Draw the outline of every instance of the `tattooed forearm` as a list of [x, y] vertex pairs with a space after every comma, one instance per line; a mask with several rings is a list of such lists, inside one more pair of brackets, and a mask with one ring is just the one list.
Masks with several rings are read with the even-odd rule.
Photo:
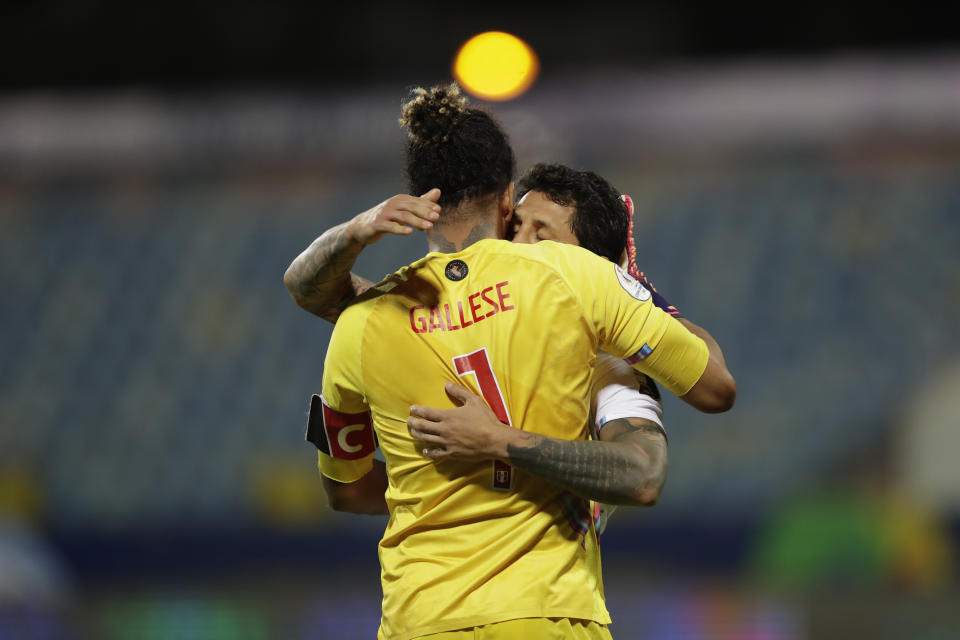
[[612, 504], [649, 505], [656, 502], [665, 480], [666, 472], [666, 448], [663, 434], [655, 424], [639, 419], [621, 419], [609, 422], [603, 429], [616, 429], [613, 439], [606, 441], [567, 441], [525, 432], [518, 436], [518, 443], [507, 445], [508, 460], [512, 465], [553, 482], [580, 496]]
[[300, 307], [334, 323], [348, 302], [372, 285], [369, 281], [354, 275], [349, 271], [363, 247], [361, 243], [349, 240], [345, 234], [347, 222], [327, 230], [299, 255], [288, 268], [284, 276], [284, 284]]

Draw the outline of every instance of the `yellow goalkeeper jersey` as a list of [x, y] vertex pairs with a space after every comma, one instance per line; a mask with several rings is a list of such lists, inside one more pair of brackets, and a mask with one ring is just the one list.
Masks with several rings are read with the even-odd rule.
[[424, 457], [405, 425], [411, 404], [453, 407], [443, 388], [446, 381], [461, 383], [484, 397], [501, 421], [520, 429], [569, 440], [587, 440], [590, 382], [598, 348], [627, 360], [680, 396], [699, 380], [709, 358], [705, 343], [652, 303], [650, 291], [617, 266], [581, 248], [547, 241], [528, 246], [484, 239], [455, 254], [431, 253], [379, 283], [339, 317], [328, 348], [323, 375], [324, 437], [318, 462], [323, 475], [343, 483], [357, 480], [370, 470], [377, 441], [385, 459], [389, 482], [386, 497], [391, 517], [379, 546], [383, 595], [380, 637], [403, 640], [425, 634], [526, 617], [567, 617], [610, 623], [602, 592], [599, 551], [587, 502], [564, 491], [554, 484], [495, 461], [430, 460]]

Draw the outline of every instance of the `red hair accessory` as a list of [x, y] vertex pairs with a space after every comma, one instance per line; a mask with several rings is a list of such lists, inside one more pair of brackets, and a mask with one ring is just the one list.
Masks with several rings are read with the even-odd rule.
[[628, 261], [627, 266], [627, 270], [630, 275], [641, 282], [645, 280], [636, 263], [636, 249], [633, 234], [633, 227], [634, 207], [632, 199], [629, 195], [624, 194], [620, 197], [626, 209], [628, 220], [628, 231], [626, 245], [627, 257]]

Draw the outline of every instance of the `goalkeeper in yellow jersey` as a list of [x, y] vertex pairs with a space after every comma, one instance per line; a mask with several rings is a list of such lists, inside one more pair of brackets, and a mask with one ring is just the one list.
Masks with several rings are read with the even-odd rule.
[[[528, 243], [551, 240], [579, 245], [622, 266], [651, 291], [653, 303], [679, 319], [711, 345], [711, 352], [723, 357], [711, 335], [679, 315], [679, 311], [652, 287], [636, 266], [633, 239], [633, 205], [630, 197], [622, 195], [607, 181], [593, 172], [575, 170], [560, 164], [538, 164], [521, 176], [518, 188], [519, 199], [508, 234], [514, 241]], [[434, 203], [431, 199], [400, 195], [323, 234], [292, 263], [285, 282], [300, 306], [333, 322], [338, 316], [343, 305], [374, 284], [349, 272], [361, 247], [375, 242], [384, 231], [403, 234], [431, 226]], [[625, 362], [600, 351], [590, 389], [591, 409], [589, 422], [594, 439], [616, 440], [628, 432], [644, 432], [642, 444], [647, 464], [635, 464], [624, 470], [623, 481], [639, 499], [632, 503], [647, 506], [655, 504], [666, 478], [667, 450], [660, 394], [654, 382]], [[338, 510], [361, 513], [387, 513], [384, 495], [388, 483], [382, 458], [378, 455], [371, 472], [356, 484], [326, 483], [331, 503]], [[602, 533], [615, 506], [593, 501], [591, 508], [598, 535]], [[319, 397], [312, 418], [320, 420]]]
[[[678, 310], [653, 288], [636, 265], [633, 238], [633, 205], [629, 196], [621, 195], [610, 183], [593, 172], [578, 171], [560, 164], [538, 164], [525, 173], [518, 185], [519, 200], [507, 234], [516, 242], [532, 243], [547, 239], [577, 245], [617, 262], [651, 291], [653, 302], [705, 340], [712, 351], [722, 362], [722, 352], [709, 333], [681, 316]], [[284, 279], [299, 306], [335, 323], [344, 305], [374, 283], [349, 272], [360, 249], [376, 241], [385, 232], [401, 234], [432, 227], [437, 190], [420, 199], [403, 194], [390, 199], [323, 234], [292, 263]], [[635, 503], [646, 506], [654, 504], [666, 479], [667, 451], [660, 394], [653, 380], [623, 362], [600, 351], [590, 390], [590, 424], [593, 438], [613, 440], [627, 431], [642, 431], [647, 435], [643, 448], [649, 464], [632, 466], [624, 471], [624, 482], [634, 487], [634, 494], [642, 497]], [[379, 455], [371, 472], [360, 482], [348, 485], [326, 482], [332, 505], [339, 510], [361, 513], [388, 513], [384, 496], [387, 485], [385, 468]], [[592, 510], [598, 535], [602, 532], [614, 507], [593, 501]], [[319, 409], [311, 415], [319, 421]]]
[[[441, 88], [422, 93], [404, 108], [409, 135], [408, 164], [412, 186], [437, 185], [441, 191], [427, 194], [443, 208], [428, 236], [432, 252], [367, 291], [340, 316], [330, 343], [323, 375], [322, 432], [311, 439], [321, 448], [320, 465], [325, 477], [349, 485], [362, 481], [372, 467], [376, 436], [384, 455], [389, 482], [386, 498], [391, 518], [380, 545], [384, 596], [381, 638], [409, 638], [473, 628], [494, 634], [521, 625], [516, 638], [558, 633], [566, 637], [607, 637], [595, 535], [583, 495], [618, 498], [606, 493], [631, 460], [620, 442], [586, 442], [588, 401], [585, 395], [599, 348], [626, 359], [693, 404], [713, 411], [730, 405], [735, 387], [721, 360], [711, 356], [707, 345], [651, 302], [652, 292], [624, 271], [580, 248], [549, 242], [529, 247], [493, 240], [503, 234], [513, 210], [513, 155], [500, 129], [484, 111], [466, 108], [455, 91]], [[464, 382], [483, 397], [502, 426], [497, 446], [468, 458], [431, 460], [432, 435], [406, 426], [410, 405], [453, 406], [441, 383]], [[553, 482], [544, 478], [542, 459], [547, 452], [566, 468]]]

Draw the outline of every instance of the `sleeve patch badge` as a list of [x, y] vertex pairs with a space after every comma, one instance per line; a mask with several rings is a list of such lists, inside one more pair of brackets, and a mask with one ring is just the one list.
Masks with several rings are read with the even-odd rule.
[[617, 278], [622, 288], [631, 296], [641, 302], [648, 301], [651, 297], [651, 291], [641, 283], [630, 275], [618, 265], [615, 264], [614, 267]]
[[641, 347], [641, 349], [634, 354], [624, 359], [628, 364], [633, 365], [641, 361], [647, 357], [652, 352], [652, 348], [646, 343]]

